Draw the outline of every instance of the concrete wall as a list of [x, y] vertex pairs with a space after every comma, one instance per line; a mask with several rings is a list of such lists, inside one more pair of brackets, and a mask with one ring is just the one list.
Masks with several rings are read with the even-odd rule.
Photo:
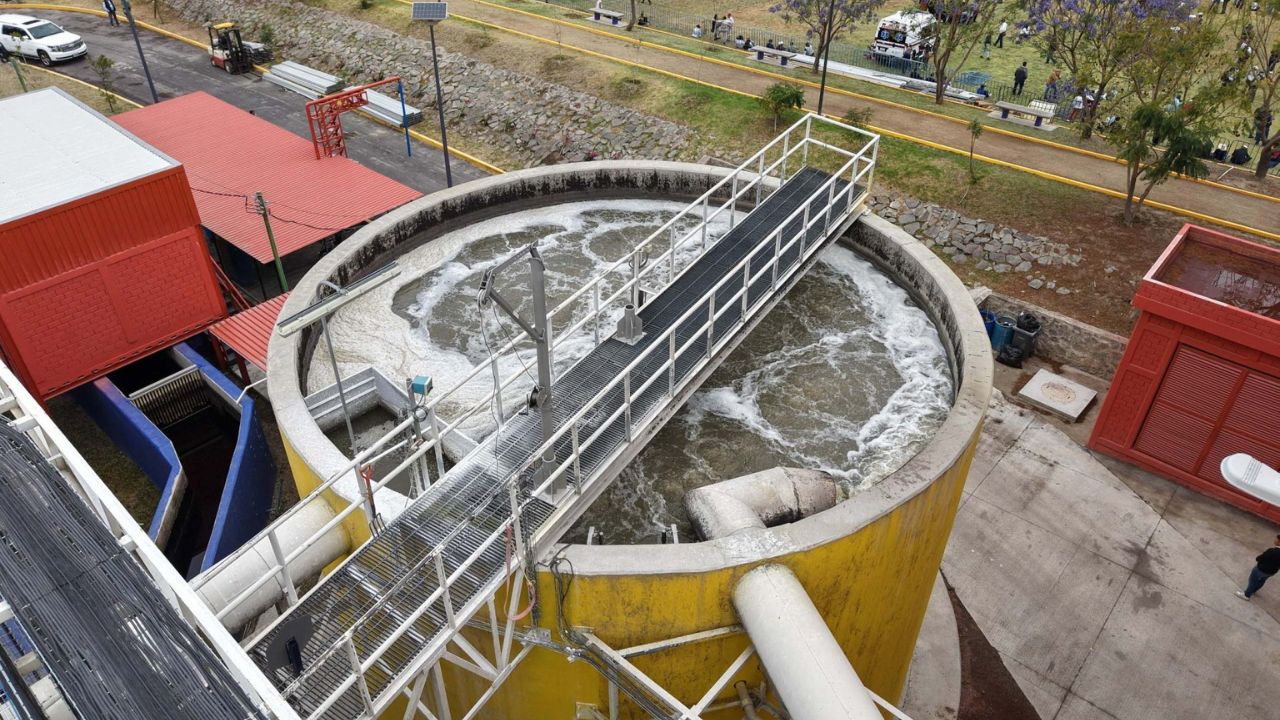
[[[933, 316], [950, 354], [956, 388], [953, 410], [932, 441], [895, 473], [833, 508], [795, 523], [746, 535], [700, 543], [654, 546], [566, 546], [562, 552], [572, 570], [561, 607], [554, 578], [545, 570], [538, 571], [539, 624], [559, 640], [558, 610], [570, 625], [591, 627], [615, 649], [736, 624], [729, 591], [742, 574], [764, 562], [783, 562], [797, 574], [869, 688], [891, 700], [898, 699], [980, 430], [991, 389], [991, 353], [978, 312], [962, 284], [930, 250], [885, 220], [865, 214], [844, 240], [902, 283]], [[484, 180], [422, 199], [373, 223], [325, 258], [296, 289], [282, 313], [287, 315], [311, 300], [321, 278], [355, 273], [381, 256], [400, 251], [425, 227], [437, 234], [471, 211], [506, 212], [516, 200], [612, 189], [634, 195], [692, 195], [711, 184], [726, 171], [705, 166], [657, 163], [595, 163], [527, 171]], [[607, 707], [607, 682], [584, 662], [569, 663], [563, 655], [541, 648], [530, 655], [481, 713], [486, 719], [573, 718], [577, 701]], [[344, 461], [306, 415], [298, 385], [304, 341], [276, 336], [272, 339], [269, 369], [272, 398], [302, 494]], [[695, 702], [747, 643], [746, 636], [738, 634], [645, 656], [635, 663], [687, 703]], [[475, 678], [449, 668], [446, 672], [454, 704], [477, 697], [483, 688]], [[739, 675], [757, 683], [763, 674], [754, 660]], [[644, 717], [638, 709], [624, 702], [623, 717]], [[337, 495], [353, 497], [352, 488], [339, 487]], [[740, 712], [706, 717], [740, 717]]]
[[1041, 333], [1036, 342], [1036, 355], [1051, 362], [1073, 367], [1100, 378], [1111, 380], [1124, 353], [1128, 339], [1036, 305], [994, 293], [983, 302], [983, 308], [1000, 314], [1016, 317], [1019, 312], [1028, 311], [1035, 315], [1042, 323]]

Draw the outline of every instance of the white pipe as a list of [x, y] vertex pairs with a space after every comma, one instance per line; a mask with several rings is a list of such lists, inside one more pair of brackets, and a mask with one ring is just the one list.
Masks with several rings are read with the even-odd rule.
[[883, 720], [880, 712], [802, 585], [791, 570], [779, 564], [770, 564], [755, 568], [740, 579], [733, 591], [733, 603], [744, 626], [780, 697], [793, 720]]
[[[225, 563], [219, 563], [197, 578], [202, 581], [196, 592], [215, 614], [219, 613], [247, 588], [260, 578], [274, 573], [277, 563], [269, 538], [263, 535], [255, 544]], [[327, 566], [351, 551], [351, 539], [340, 522], [331, 531], [320, 537], [289, 564], [289, 573], [294, 583], [299, 584], [318, 575]], [[336, 515], [327, 502], [319, 501], [308, 504], [274, 529], [285, 558], [299, 548], [318, 530]], [[220, 620], [233, 634], [275, 605], [287, 594], [283, 581], [271, 581], [262, 585]]]
[[[742, 623], [784, 704], [793, 720], [883, 720], [874, 702], [793, 571], [781, 564], [767, 564], [751, 570], [738, 581], [731, 597]], [[693, 522], [705, 539], [719, 538], [796, 520], [833, 506], [837, 499], [836, 485], [830, 477], [818, 471], [787, 468], [776, 468], [698, 488], [686, 494], [685, 504]], [[738, 687], [740, 701], [745, 689]]]
[[723, 537], [746, 530], [763, 528], [783, 523], [792, 522], [835, 505], [837, 498], [836, 483], [821, 471], [777, 467], [772, 469], [694, 489], [685, 494], [685, 505], [693, 524], [704, 539]]

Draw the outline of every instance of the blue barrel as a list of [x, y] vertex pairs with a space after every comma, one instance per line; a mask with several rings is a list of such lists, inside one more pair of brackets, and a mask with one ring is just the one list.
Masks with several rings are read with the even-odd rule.
[[998, 353], [1000, 349], [1010, 342], [1016, 326], [1016, 322], [1014, 318], [1009, 316], [1001, 315], [996, 318], [995, 324], [991, 338], [991, 342], [993, 351]]
[[989, 338], [992, 338], [996, 322], [996, 314], [992, 311], [980, 309], [980, 314], [984, 323], [986, 332]]

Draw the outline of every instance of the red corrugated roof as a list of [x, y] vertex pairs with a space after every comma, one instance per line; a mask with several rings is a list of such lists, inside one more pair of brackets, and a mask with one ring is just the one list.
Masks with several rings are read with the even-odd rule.
[[[421, 196], [418, 192], [344, 157], [315, 160], [312, 142], [202, 92], [197, 92], [114, 116], [113, 120], [185, 166], [203, 225], [264, 264], [273, 258], [261, 217], [252, 210], [254, 192], [263, 192], [270, 208], [279, 254], [286, 255]], [[305, 113], [300, 99], [298, 113]]]
[[262, 370], [266, 370], [269, 341], [281, 310], [289, 294], [285, 293], [214, 324], [209, 329], [213, 336], [233, 349], [244, 358]]

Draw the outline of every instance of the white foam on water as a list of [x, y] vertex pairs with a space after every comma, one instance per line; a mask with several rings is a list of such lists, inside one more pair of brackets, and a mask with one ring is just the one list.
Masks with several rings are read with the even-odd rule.
[[[951, 386], [943, 345], [927, 314], [913, 304], [905, 290], [846, 248], [824, 250], [807, 288], [824, 293], [806, 301], [803, 283], [773, 313], [788, 313], [783, 326], [752, 335], [663, 432], [671, 448], [646, 448], [606, 494], [602, 517], [588, 515], [614, 543], [652, 537], [673, 523], [683, 523], [683, 489], [766, 468], [750, 464], [785, 464], [822, 469], [840, 478], [845, 489], [881, 478], [907, 461], [930, 436], [949, 410]], [[684, 207], [681, 203], [640, 200], [610, 200], [569, 203], [508, 214], [451, 232], [398, 258], [405, 284], [382, 287], [339, 311], [329, 323], [344, 377], [372, 364], [394, 381], [420, 374], [432, 374], [438, 393], [457, 384], [489, 355], [481, 323], [493, 349], [505, 344], [514, 327], [504, 315], [499, 325], [490, 309], [481, 314], [473, 302], [480, 275], [536, 236], [547, 265], [548, 292], [553, 305], [614, 263], [625, 251]], [[520, 406], [531, 385], [535, 359], [531, 344], [498, 359], [502, 375], [523, 374], [503, 395], [505, 412]], [[589, 326], [572, 337], [557, 338], [556, 365], [560, 373], [596, 346]], [[457, 391], [457, 402], [441, 407], [443, 417], [479, 401], [492, 390], [492, 376], [486, 370]], [[321, 344], [309, 370], [309, 387], [318, 389], [333, 382], [327, 356]], [[477, 440], [493, 431], [494, 421], [486, 408], [462, 427]], [[519, 297], [528, 266], [519, 262], [504, 273], [503, 287]], [[479, 241], [497, 249], [480, 260], [464, 251]], [[396, 297], [412, 291], [414, 300], [400, 315], [391, 309]], [[851, 395], [866, 402], [851, 408], [838, 403]], [[602, 325], [602, 337], [611, 334], [617, 313]], [[431, 331], [451, 339], [442, 344]], [[728, 229], [722, 224], [711, 237]]]

